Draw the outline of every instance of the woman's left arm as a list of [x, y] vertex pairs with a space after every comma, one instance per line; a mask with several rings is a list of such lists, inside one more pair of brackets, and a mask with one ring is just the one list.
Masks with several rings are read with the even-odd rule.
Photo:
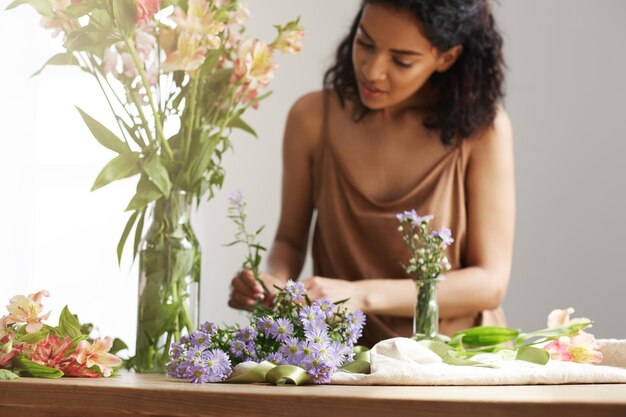
[[505, 111], [500, 107], [492, 128], [480, 136], [472, 139], [468, 142], [469, 154], [466, 176], [467, 224], [467, 245], [464, 268], [452, 271], [446, 274], [446, 279], [440, 284], [438, 298], [441, 316], [445, 318], [461, 316], [499, 307], [503, 300], [507, 289], [511, 271], [515, 221], [515, 192], [513, 142], [511, 123]]

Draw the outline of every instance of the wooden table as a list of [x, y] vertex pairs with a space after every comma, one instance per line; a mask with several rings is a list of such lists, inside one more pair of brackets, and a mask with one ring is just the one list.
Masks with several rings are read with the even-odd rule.
[[626, 384], [530, 386], [460, 387], [445, 386], [433, 387], [367, 386], [289, 386], [210, 384], [197, 385], [169, 379], [160, 375], [123, 374], [119, 377], [104, 379], [81, 379], [65, 378], [54, 380], [23, 378], [13, 381], [0, 381], [0, 417], [79, 416], [83, 417], [114, 416], [281, 416], [297, 417], [368, 416], [495, 416], [548, 416], [552, 417], [601, 416], [626, 416]]

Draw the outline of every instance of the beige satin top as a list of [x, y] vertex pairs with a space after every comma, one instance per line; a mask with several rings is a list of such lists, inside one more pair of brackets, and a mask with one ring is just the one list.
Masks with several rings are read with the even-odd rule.
[[[434, 230], [444, 226], [451, 229], [455, 241], [446, 253], [454, 270], [465, 266], [467, 217], [465, 195], [465, 177], [467, 158], [465, 141], [453, 148], [438, 162], [433, 170], [405, 195], [393, 201], [378, 202], [370, 198], [356, 186], [333, 144], [334, 138], [329, 134], [327, 116], [325, 116], [323, 144], [314, 168], [314, 202], [317, 213], [312, 249], [314, 274], [318, 276], [351, 280], [383, 278], [409, 278], [398, 262], [408, 263], [410, 252], [397, 229], [398, 224], [395, 214], [414, 208], [419, 215], [431, 214], [436, 216], [431, 224]], [[396, 317], [367, 314], [367, 322], [360, 344], [371, 346], [380, 340], [398, 336], [411, 336], [413, 318]], [[449, 335], [459, 330], [478, 325], [506, 325], [502, 309], [492, 311], [486, 311], [466, 316], [440, 320], [440, 333]]]

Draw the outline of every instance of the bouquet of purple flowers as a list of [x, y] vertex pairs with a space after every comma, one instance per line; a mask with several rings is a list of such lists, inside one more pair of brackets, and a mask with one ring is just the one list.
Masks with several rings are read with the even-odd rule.
[[278, 365], [293, 365], [304, 369], [314, 383], [329, 383], [333, 373], [340, 367], [353, 361], [355, 344], [361, 335], [366, 316], [360, 311], [350, 311], [344, 306], [345, 300], [334, 303], [325, 298], [312, 301], [307, 297], [303, 284], [289, 280], [284, 289], [278, 289], [272, 309], [257, 304], [254, 309], [249, 326], [241, 328], [237, 326], [218, 327], [214, 323], [206, 322], [188, 336], [183, 336], [179, 343], [172, 343], [171, 350], [172, 361], [167, 364], [168, 375], [198, 383], [223, 381], [231, 376], [233, 368], [239, 363], [252, 361], [258, 363], [265, 361]]

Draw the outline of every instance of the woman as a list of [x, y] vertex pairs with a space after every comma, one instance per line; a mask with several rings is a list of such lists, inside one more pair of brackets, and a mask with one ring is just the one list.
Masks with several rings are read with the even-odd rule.
[[[433, 227], [450, 227], [456, 240], [447, 253], [452, 267], [439, 287], [440, 332], [446, 334], [477, 325], [504, 325], [504, 316], [500, 307], [506, 291], [511, 268], [515, 209], [512, 131], [509, 120], [501, 105], [503, 76], [502, 43], [486, 0], [364, 0], [350, 32], [338, 48], [335, 64], [325, 73], [325, 90], [301, 97], [290, 110], [284, 139], [282, 208], [278, 230], [268, 260], [269, 272], [261, 276], [269, 288], [284, 285], [287, 279], [298, 277], [304, 264], [312, 214], [317, 212], [312, 249], [315, 275], [303, 281], [310, 298], [350, 299], [349, 304], [368, 315], [361, 344], [371, 345], [385, 338], [411, 335], [416, 286], [399, 265], [411, 256], [398, 232], [395, 214], [410, 209], [435, 216]], [[263, 292], [248, 270], [233, 278], [229, 306], [246, 310]]]

